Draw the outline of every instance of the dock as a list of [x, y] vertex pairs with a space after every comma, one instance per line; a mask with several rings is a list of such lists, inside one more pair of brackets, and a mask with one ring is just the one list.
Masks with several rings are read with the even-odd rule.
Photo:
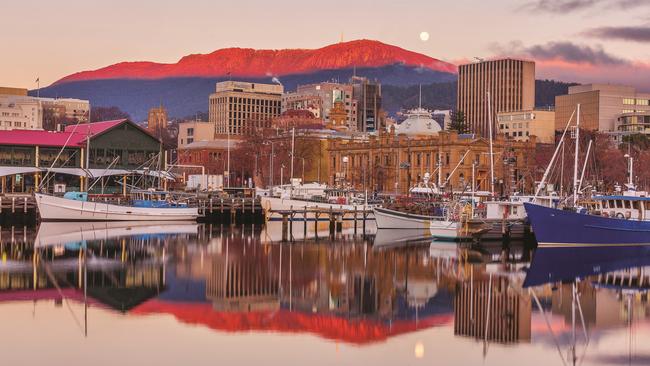
[[317, 232], [317, 228], [319, 221], [329, 221], [329, 232], [331, 237], [342, 231], [344, 220], [353, 221], [354, 233], [356, 236], [360, 220], [362, 224], [362, 232], [366, 232], [366, 223], [373, 211], [364, 206], [360, 209], [344, 209], [341, 207], [332, 206], [328, 208], [318, 207], [305, 207], [302, 208], [298, 207], [294, 209], [292, 206], [289, 210], [268, 210], [267, 215], [267, 220], [276, 220], [280, 219], [282, 222], [282, 241], [293, 241], [292, 235], [294, 222], [298, 225], [302, 224], [305, 237], [306, 235], [308, 226], [308, 222], [313, 222], [315, 232]]

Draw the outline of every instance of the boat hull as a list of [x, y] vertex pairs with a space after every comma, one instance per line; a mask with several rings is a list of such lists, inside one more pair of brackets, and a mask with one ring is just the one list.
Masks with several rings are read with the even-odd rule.
[[123, 206], [100, 202], [94, 202], [80, 201], [36, 193], [35, 195], [41, 220], [46, 221], [194, 221], [199, 217], [198, 208], [152, 208]]
[[[296, 213], [292, 220], [303, 221], [305, 216], [301, 213], [302, 209], [307, 211], [307, 220], [312, 221], [316, 219], [316, 214], [308, 211], [314, 209], [327, 210], [331, 209], [334, 210], [359, 211], [359, 215], [358, 219], [362, 219], [362, 211], [369, 209], [369, 207], [365, 205], [338, 204], [323, 202], [305, 201], [293, 199], [274, 197], [260, 197], [262, 206], [267, 214], [268, 221], [282, 221], [282, 214], [274, 214], [270, 211], [295, 211]], [[319, 215], [318, 219], [322, 221], [326, 221], [330, 218], [325, 215]], [[353, 217], [348, 215], [345, 219], [353, 220]]]
[[435, 218], [428, 216], [411, 214], [384, 208], [374, 208], [373, 211], [376, 223], [378, 229], [426, 229], [430, 227], [430, 222]]
[[430, 230], [431, 236], [437, 239], [459, 241], [472, 240], [479, 237], [490, 229], [490, 226], [479, 222], [468, 222], [464, 224], [459, 221], [451, 220], [430, 220]]
[[650, 245], [650, 221], [629, 220], [585, 214], [545, 207], [527, 203], [525, 205], [528, 217], [539, 246], [549, 247], [558, 246], [596, 246], [601, 245], [620, 246]]

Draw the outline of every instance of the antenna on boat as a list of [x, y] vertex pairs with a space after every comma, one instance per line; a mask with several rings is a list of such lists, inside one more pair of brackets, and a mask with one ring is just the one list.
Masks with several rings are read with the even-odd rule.
[[536, 200], [536, 199], [545, 183], [547, 179], [551, 169], [554, 163], [560, 148], [563, 146], [563, 142], [567, 131], [575, 114], [575, 109], [571, 115], [566, 125], [560, 140], [548, 165], [541, 180], [536, 189], [535, 194], [533, 200], [533, 204]]
[[575, 145], [574, 168], [573, 181], [573, 204], [574, 208], [577, 204], [578, 196], [578, 170], [579, 160], [580, 126], [580, 104], [577, 104], [576, 123], [575, 140], [576, 138]]
[[490, 171], [491, 177], [490, 184], [491, 196], [493, 200], [495, 195], [494, 186], [494, 164], [493, 141], [493, 136], [492, 132], [493, 126], [491, 104], [490, 93], [488, 90], [486, 93], [487, 97], [488, 111], [488, 116], [489, 122], [488, 120], [489, 137]]

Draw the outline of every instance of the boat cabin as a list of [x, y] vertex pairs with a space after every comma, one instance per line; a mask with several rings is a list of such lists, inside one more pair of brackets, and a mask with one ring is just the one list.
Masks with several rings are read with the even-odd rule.
[[592, 198], [595, 202], [594, 209], [603, 216], [639, 220], [648, 220], [648, 216], [650, 215], [650, 197], [619, 195], [614, 195], [610, 196], [596, 196]]

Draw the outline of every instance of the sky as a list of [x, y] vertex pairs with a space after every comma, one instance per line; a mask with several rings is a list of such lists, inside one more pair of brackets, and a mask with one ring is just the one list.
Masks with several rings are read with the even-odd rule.
[[[21, 0], [2, 4], [4, 34], [0, 59], [0, 85], [35, 89], [37, 77], [43, 87], [71, 73], [99, 68], [123, 61], [150, 61], [174, 63], [184, 55], [209, 52], [226, 47], [248, 47], [262, 49], [317, 48], [343, 40], [373, 39], [455, 63], [470, 62], [474, 57], [485, 58], [509, 56], [533, 59], [537, 62], [537, 77], [582, 82], [596, 81], [631, 84], [650, 91], [650, 0], [408, 0], [396, 1], [374, 0], [333, 0], [317, 2], [290, 0], [241, 0], [233, 1], [197, 0], [116, 0], [108, 1], [86, 0]], [[420, 32], [429, 32], [430, 38], [426, 41], [420, 40]]]

